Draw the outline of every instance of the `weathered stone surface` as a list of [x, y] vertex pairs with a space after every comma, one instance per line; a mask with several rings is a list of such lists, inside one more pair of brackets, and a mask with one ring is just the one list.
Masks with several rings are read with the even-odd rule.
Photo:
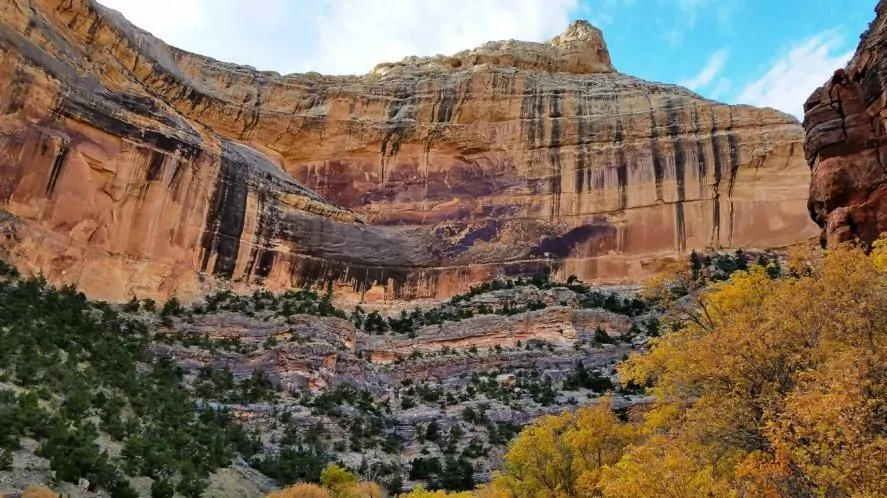
[[520, 342], [535, 340], [562, 346], [569, 346], [579, 339], [581, 332], [592, 333], [599, 326], [607, 331], [627, 330], [630, 324], [627, 318], [600, 310], [582, 310], [564, 306], [543, 309], [514, 316], [484, 315], [457, 322], [446, 322], [438, 326], [426, 326], [419, 330], [415, 338], [386, 340], [374, 345], [371, 360], [377, 363], [388, 363], [397, 358], [407, 357], [415, 350], [423, 353], [438, 352], [445, 348], [460, 350], [472, 348], [514, 347]]
[[887, 140], [885, 132], [885, 114], [887, 70], [887, 2], [881, 0], [876, 7], [877, 17], [863, 36], [855, 54], [846, 68], [838, 69], [830, 81], [815, 91], [806, 102], [804, 126], [807, 133], [805, 153], [812, 172], [809, 202], [809, 209], [812, 217], [822, 229], [820, 240], [824, 246], [857, 239], [869, 244], [887, 229], [887, 152], [883, 148]]
[[495, 42], [449, 57], [415, 58], [380, 66], [366, 76], [327, 77], [314, 73], [286, 75], [216, 61], [171, 47], [90, 0], [7, 0], [0, 9], [0, 103], [0, 205], [11, 214], [4, 223], [6, 247], [16, 265], [44, 273], [54, 281], [75, 283], [95, 297], [195, 295], [220, 281], [278, 288], [336, 280], [339, 291], [364, 293], [364, 299], [444, 297], [497, 274], [527, 274], [547, 267], [591, 281], [633, 279], [650, 273], [650, 262], [709, 245], [771, 247], [797, 242], [816, 235], [805, 209], [808, 172], [800, 155], [802, 131], [793, 118], [773, 110], [722, 105], [675, 86], [647, 82], [614, 71], [600, 30], [579, 22], [549, 43]]

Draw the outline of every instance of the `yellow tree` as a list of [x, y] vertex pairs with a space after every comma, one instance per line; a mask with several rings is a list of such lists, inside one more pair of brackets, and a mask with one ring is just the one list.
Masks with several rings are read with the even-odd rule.
[[409, 493], [399, 495], [399, 498], [471, 498], [474, 496], [472, 492], [467, 491], [463, 492], [450, 493], [442, 490], [431, 491], [425, 490], [423, 486], [418, 485]]
[[624, 448], [632, 440], [633, 430], [629, 425], [622, 423], [611, 410], [612, 397], [606, 395], [595, 405], [578, 409], [575, 414], [568, 412], [541, 418], [523, 430], [517, 439], [512, 442], [506, 456], [507, 475], [501, 476], [494, 480], [493, 490], [501, 494], [523, 498], [596, 496], [600, 494], [599, 484], [602, 469], [618, 461]]
[[375, 483], [363, 482], [358, 482], [356, 475], [335, 464], [329, 464], [321, 474], [321, 482], [323, 486], [307, 483], [300, 483], [269, 495], [269, 498], [381, 498], [382, 494], [379, 486]]
[[22, 498], [57, 498], [59, 495], [48, 488], [41, 486], [37, 485], [33, 485], [28, 487], [22, 495]]
[[321, 484], [329, 490], [334, 498], [344, 497], [346, 493], [354, 487], [357, 483], [358, 479], [356, 475], [335, 464], [329, 464], [322, 472], [320, 478]]
[[650, 352], [630, 358], [620, 369], [623, 381], [652, 382], [657, 404], [647, 417], [646, 440], [631, 449], [620, 462], [604, 475], [604, 490], [612, 496], [727, 495], [739, 492], [747, 496], [878, 496], [886, 493], [887, 457], [885, 453], [885, 339], [887, 335], [887, 311], [884, 244], [879, 243], [870, 257], [855, 247], [843, 246], [822, 255], [795, 253], [789, 265], [789, 276], [773, 280], [760, 266], [734, 274], [729, 282], [718, 284], [697, 296], [680, 329], [653, 342]]
[[315, 484], [305, 483], [300, 483], [278, 491], [269, 494], [267, 498], [329, 498], [329, 494], [327, 490], [320, 486]]

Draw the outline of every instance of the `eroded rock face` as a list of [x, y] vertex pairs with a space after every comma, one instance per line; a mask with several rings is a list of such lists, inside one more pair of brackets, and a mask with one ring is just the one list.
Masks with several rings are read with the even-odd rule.
[[402, 338], [384, 341], [374, 346], [371, 361], [378, 363], [388, 363], [397, 358], [409, 356], [413, 351], [428, 352], [438, 352], [445, 348], [460, 350], [472, 348], [514, 347], [519, 343], [535, 340], [562, 346], [572, 345], [579, 337], [579, 330], [593, 331], [599, 326], [606, 331], [627, 330], [630, 324], [626, 318], [598, 310], [578, 310], [568, 307], [553, 307], [514, 316], [484, 315], [468, 320], [457, 322], [446, 322], [438, 326], [426, 326], [419, 330], [416, 338], [408, 339]]
[[548, 43], [494, 42], [448, 57], [416, 58], [379, 66], [366, 76], [281, 75], [216, 61], [171, 47], [90, 0], [9, 0], [0, 5], [0, 78], [9, 83], [0, 87], [0, 204], [11, 216], [4, 217], [3, 239], [14, 263], [58, 281], [74, 283], [95, 297], [195, 295], [219, 281], [281, 288], [335, 280], [339, 291], [365, 293], [365, 299], [445, 297], [498, 274], [525, 274], [548, 268], [589, 281], [639, 278], [652, 271], [650, 262], [710, 245], [770, 247], [801, 241], [817, 233], [805, 210], [808, 171], [801, 157], [802, 130], [791, 117], [773, 110], [717, 104], [682, 88], [644, 81], [615, 72], [600, 31], [581, 21]]
[[881, 0], [876, 7], [877, 17], [863, 36], [856, 53], [846, 68], [837, 70], [831, 80], [812, 94], [805, 104], [804, 127], [807, 133], [805, 152], [813, 173], [810, 188], [809, 209], [812, 217], [822, 229], [820, 240], [824, 246], [857, 239], [869, 244], [887, 229], [887, 152], [882, 148], [887, 138], [885, 131], [885, 114], [887, 70], [887, 2]]

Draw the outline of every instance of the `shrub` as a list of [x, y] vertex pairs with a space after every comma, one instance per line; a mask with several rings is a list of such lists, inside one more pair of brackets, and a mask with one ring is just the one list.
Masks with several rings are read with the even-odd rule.
[[282, 490], [274, 492], [268, 495], [268, 498], [330, 498], [330, 496], [326, 489], [316, 484], [304, 483], [300, 483]]
[[22, 495], [22, 498], [57, 498], [59, 495], [48, 488], [43, 486], [35, 485], [30, 485], [25, 491]]
[[153, 481], [151, 488], [151, 498], [173, 498], [175, 491], [175, 486], [166, 479], [164, 478], [158, 478]]

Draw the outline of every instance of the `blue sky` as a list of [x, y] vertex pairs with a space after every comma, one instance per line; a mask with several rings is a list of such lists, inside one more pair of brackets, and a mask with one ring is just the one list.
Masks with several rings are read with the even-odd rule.
[[875, 0], [665, 0], [603, 1], [585, 0], [572, 15], [587, 18], [603, 30], [615, 65], [619, 71], [647, 79], [683, 84], [710, 98], [729, 102], [772, 106], [799, 115], [803, 100], [855, 51], [860, 35], [874, 17]]
[[799, 116], [804, 99], [855, 51], [859, 35], [874, 17], [875, 0], [250, 0], [98, 0], [122, 12], [131, 21], [173, 45], [225, 61], [246, 64], [283, 73], [316, 71], [328, 74], [364, 74], [379, 62], [398, 60], [408, 55], [450, 54], [489, 41], [510, 38], [542, 42], [562, 32], [571, 20], [586, 19], [602, 29], [617, 70], [649, 80], [680, 84], [719, 101], [775, 107]]

